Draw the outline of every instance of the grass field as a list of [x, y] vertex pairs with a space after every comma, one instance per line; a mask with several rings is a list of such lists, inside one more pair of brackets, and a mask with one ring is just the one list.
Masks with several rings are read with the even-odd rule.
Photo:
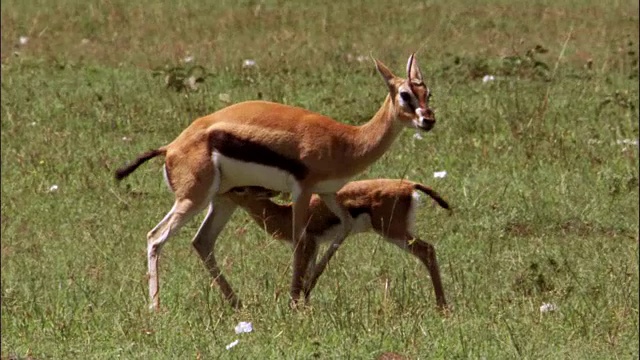
[[[1, 2], [2, 72], [1, 122], [2, 196], [1, 304], [2, 358], [76, 359], [373, 359], [388, 351], [413, 359], [630, 359], [638, 357], [638, 257], [639, 177], [638, 2], [585, 0], [346, 1], [324, 4], [308, 1], [148, 1], [9, 0]], [[433, 186], [456, 208], [453, 217], [428, 205], [419, 212], [418, 234], [436, 246], [446, 294], [454, 310], [448, 318], [438, 314], [428, 273], [418, 261], [371, 234], [349, 238], [318, 283], [311, 306], [295, 313], [287, 307], [292, 257], [289, 247], [272, 240], [239, 211], [220, 238], [216, 251], [225, 272], [246, 306], [234, 312], [222, 299], [189, 243], [200, 221], [192, 221], [164, 247], [160, 264], [163, 312], [148, 312], [146, 272], [146, 234], [172, 206], [173, 197], [163, 184], [160, 159], [149, 162], [121, 184], [113, 181], [113, 171], [141, 152], [170, 142], [193, 120], [235, 102], [260, 98], [304, 107], [352, 124], [368, 121], [382, 103], [386, 89], [368, 56], [373, 54], [402, 76], [408, 55], [414, 51], [432, 92], [439, 124], [420, 141], [407, 129], [387, 154], [359, 178], [404, 177]], [[236, 335], [233, 328], [240, 320], [253, 322], [253, 333]], [[196, 92], [183, 88], [183, 78], [202, 75]], [[540, 312], [543, 303], [555, 304], [556, 311]], [[432, 172], [444, 170], [448, 176], [436, 179]], [[238, 345], [226, 351], [225, 346], [238, 338]], [[249, 58], [257, 65], [242, 67]]]

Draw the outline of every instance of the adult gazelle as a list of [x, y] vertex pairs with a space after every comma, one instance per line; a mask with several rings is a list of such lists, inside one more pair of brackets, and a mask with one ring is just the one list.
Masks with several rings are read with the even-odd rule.
[[429, 132], [437, 121], [429, 105], [430, 91], [425, 83], [413, 53], [408, 59], [406, 80], [396, 76], [382, 63], [374, 58], [376, 67], [388, 89], [388, 94], [380, 107], [371, 120], [361, 126], [351, 126], [302, 108], [264, 101], [248, 101], [232, 105], [195, 120], [172, 143], [141, 154], [132, 163], [116, 170], [116, 179], [123, 179], [149, 159], [161, 155], [165, 156], [164, 173], [166, 182], [176, 197], [174, 205], [164, 218], [147, 234], [147, 247], [150, 307], [157, 310], [159, 303], [159, 286], [157, 264], [161, 246], [192, 217], [208, 207], [208, 214], [191, 242], [214, 279], [221, 274], [212, 251], [215, 244], [207, 239], [216, 238], [236, 208], [235, 204], [224, 197], [218, 196], [235, 187], [256, 186], [292, 194], [293, 204], [292, 231], [294, 243], [293, 270], [290, 293], [294, 306], [299, 299], [310, 254], [305, 242], [304, 227], [312, 194], [318, 194], [343, 225], [336, 239], [338, 243], [349, 234], [353, 221], [346, 210], [336, 200], [336, 192], [352, 178], [365, 170], [386, 152], [403, 128], [410, 127]]

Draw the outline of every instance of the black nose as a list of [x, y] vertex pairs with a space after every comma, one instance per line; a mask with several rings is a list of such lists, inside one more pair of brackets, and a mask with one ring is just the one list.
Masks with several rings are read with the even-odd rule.
[[434, 122], [436, 121], [435, 116], [435, 114], [433, 110], [429, 108], [427, 108], [423, 113], [423, 114], [425, 121], [430, 121]]
[[418, 128], [424, 131], [429, 131], [434, 127], [436, 122], [434, 119], [422, 118], [421, 118], [418, 123]]

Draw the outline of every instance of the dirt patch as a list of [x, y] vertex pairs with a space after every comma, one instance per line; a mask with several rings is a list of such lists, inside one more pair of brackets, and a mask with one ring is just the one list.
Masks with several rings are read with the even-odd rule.
[[526, 296], [532, 296], [536, 294], [541, 294], [553, 291], [555, 287], [553, 279], [564, 270], [556, 260], [550, 257], [544, 259], [540, 259], [537, 261], [532, 261], [527, 268], [521, 271], [516, 275], [512, 285], [513, 290]]
[[378, 360], [404, 360], [408, 359], [407, 357], [401, 354], [394, 352], [386, 352], [381, 354], [375, 359]]
[[510, 222], [505, 226], [504, 231], [508, 234], [513, 236], [522, 237], [526, 237], [534, 235], [535, 232], [533, 228], [530, 224], [523, 222]]

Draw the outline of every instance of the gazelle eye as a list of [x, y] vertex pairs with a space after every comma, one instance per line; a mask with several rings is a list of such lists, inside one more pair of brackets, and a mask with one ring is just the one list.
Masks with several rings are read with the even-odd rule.
[[408, 92], [404, 91], [399, 93], [402, 100], [406, 103], [410, 105], [412, 101], [412, 97], [411, 96]]
[[406, 91], [404, 91], [400, 92], [401, 101], [403, 101], [405, 106], [409, 108], [409, 109], [412, 113], [415, 112], [416, 107], [415, 104], [412, 94]]

